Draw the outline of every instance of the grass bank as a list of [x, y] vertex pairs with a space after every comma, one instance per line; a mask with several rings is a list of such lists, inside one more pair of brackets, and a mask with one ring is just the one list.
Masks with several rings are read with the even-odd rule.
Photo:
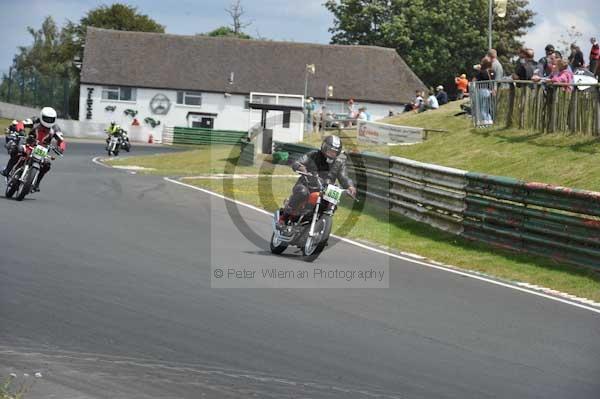
[[[464, 116], [453, 116], [460, 111], [459, 102], [453, 102], [436, 110], [431, 110], [420, 114], [408, 113], [383, 120], [387, 123], [435, 129], [445, 129], [446, 133], [429, 132], [429, 138], [424, 143], [410, 146], [396, 146], [384, 147], [357, 145], [354, 139], [356, 130], [343, 130], [344, 143], [347, 147], [380, 152], [386, 154], [477, 172], [506, 176], [527, 180], [596, 191], [600, 191], [600, 172], [597, 166], [600, 161], [600, 138], [574, 134], [547, 134], [495, 127], [485, 128], [474, 128], [470, 119]], [[305, 140], [309, 144], [317, 144], [320, 139], [316, 134]]]

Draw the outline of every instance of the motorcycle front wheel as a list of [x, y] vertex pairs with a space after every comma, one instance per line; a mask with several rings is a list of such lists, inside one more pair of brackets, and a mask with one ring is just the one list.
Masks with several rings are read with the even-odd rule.
[[280, 241], [275, 233], [273, 233], [271, 238], [270, 245], [270, 249], [273, 254], [281, 254], [288, 246], [288, 244], [282, 241]]
[[18, 201], [22, 201], [25, 197], [26, 195], [30, 193], [31, 189], [35, 176], [34, 172], [33, 174], [33, 169], [30, 169], [29, 172], [25, 178], [25, 183], [21, 184], [17, 192], [16, 200]]
[[332, 224], [332, 218], [328, 215], [324, 215], [316, 222], [315, 229], [316, 234], [312, 237], [308, 236], [302, 248], [303, 260], [307, 262], [313, 262], [320, 254], [326, 246], [331, 232]]

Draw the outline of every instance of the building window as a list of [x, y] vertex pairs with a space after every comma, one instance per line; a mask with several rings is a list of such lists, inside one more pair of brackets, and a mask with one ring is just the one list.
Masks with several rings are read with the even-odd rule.
[[136, 101], [136, 89], [128, 87], [103, 87], [102, 92], [102, 100], [125, 101]]
[[182, 91], [177, 91], [177, 104], [183, 105], [202, 106], [202, 92]]
[[288, 110], [283, 112], [283, 125], [282, 123], [283, 128], [289, 128], [290, 126], [291, 111]]
[[245, 95], [244, 104], [244, 109], [250, 109], [249, 102], [250, 104], [250, 97], [248, 94], [246, 97]]

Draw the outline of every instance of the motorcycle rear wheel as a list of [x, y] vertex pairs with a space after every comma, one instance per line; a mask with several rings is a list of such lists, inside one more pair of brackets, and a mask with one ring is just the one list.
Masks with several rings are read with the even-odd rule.
[[18, 170], [14, 172], [16, 173], [11, 173], [8, 181], [5, 193], [5, 197], [10, 199], [18, 189], [20, 184], [20, 181], [16, 178], [13, 176], [18, 176], [21, 171], [21, 169]]

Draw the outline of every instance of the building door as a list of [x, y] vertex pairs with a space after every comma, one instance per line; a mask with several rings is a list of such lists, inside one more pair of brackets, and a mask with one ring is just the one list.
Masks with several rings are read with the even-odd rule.
[[188, 126], [193, 128], [214, 129], [214, 121], [217, 115], [218, 114], [196, 113], [188, 113], [187, 118], [188, 122]]
[[202, 128], [209, 129], [213, 129], [214, 125], [214, 118], [210, 117], [202, 117], [200, 123], [200, 127]]

